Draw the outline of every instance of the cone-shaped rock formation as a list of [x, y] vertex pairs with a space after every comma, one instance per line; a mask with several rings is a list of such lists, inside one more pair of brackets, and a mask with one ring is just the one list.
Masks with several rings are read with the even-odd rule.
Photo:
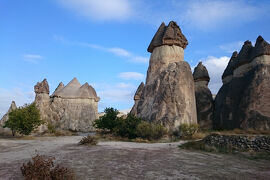
[[195, 89], [196, 104], [197, 112], [197, 117], [198, 123], [202, 129], [210, 129], [212, 128], [213, 116], [213, 107], [214, 109], [212, 94], [208, 86], [210, 79], [208, 72], [205, 66], [204, 66], [201, 61], [194, 70], [193, 77], [194, 77]]
[[196, 106], [194, 88], [194, 83], [191, 69], [188, 63], [184, 61], [184, 49], [188, 43], [176, 22], [171, 21], [167, 27], [163, 22], [161, 25], [150, 44], [147, 51], [152, 53], [147, 73], [146, 83], [143, 87], [142, 83], [136, 93], [134, 98], [135, 100], [135, 104], [131, 112], [147, 121], [163, 124], [165, 126], [169, 128], [175, 128], [184, 123], [197, 123]]
[[215, 99], [214, 126], [217, 129], [228, 129], [241, 128], [246, 129], [251, 128], [259, 130], [270, 130], [270, 52], [270, 44], [265, 41], [260, 35], [256, 41], [255, 47], [253, 47], [250, 41], [246, 41], [238, 54], [234, 52], [227, 67], [222, 75], [223, 85], [219, 91]]

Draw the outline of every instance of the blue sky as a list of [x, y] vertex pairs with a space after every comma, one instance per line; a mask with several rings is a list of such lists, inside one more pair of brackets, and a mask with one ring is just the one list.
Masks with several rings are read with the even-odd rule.
[[6, 112], [12, 100], [16, 100], [17, 106], [32, 102], [34, 98], [33, 85], [47, 77], [51, 93], [61, 81], [66, 85], [73, 77], [77, 77], [81, 84], [87, 82], [95, 88], [101, 99], [99, 106], [99, 112], [105, 107], [114, 107], [121, 110], [131, 108], [133, 104], [133, 95], [141, 81], [145, 81], [146, 72], [150, 55], [146, 50], [151, 40], [163, 20], [167, 25], [170, 20], [176, 21], [189, 42], [185, 52], [185, 59], [193, 68], [201, 60], [208, 68], [211, 78], [210, 87], [213, 93], [216, 93], [221, 85], [221, 75], [228, 62], [229, 58], [234, 50], [240, 51], [242, 43], [246, 40], [250, 40], [254, 43], [258, 35], [262, 35], [266, 40], [270, 40], [270, 1], [266, 0], [255, 1], [249, 0], [232, 1], [228, 0], [221, 1], [207, 0], [203, 1], [197, 0], [186, 1], [182, 0], [87, 0], [0, 0], [0, 112], [0, 116]]

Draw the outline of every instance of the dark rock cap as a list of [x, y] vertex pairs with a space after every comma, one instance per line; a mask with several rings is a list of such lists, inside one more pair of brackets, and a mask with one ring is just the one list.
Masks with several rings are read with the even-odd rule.
[[49, 94], [49, 86], [47, 81], [46, 78], [41, 82], [38, 82], [34, 87], [34, 88], [35, 93], [39, 93], [37, 94], [44, 93]]
[[188, 44], [188, 42], [185, 36], [183, 35], [181, 30], [177, 23], [173, 21], [171, 21], [167, 27], [164, 23], [164, 22], [162, 23], [157, 31], [150, 44], [148, 47], [147, 51], [151, 53], [153, 52], [154, 48], [159, 46], [166, 45], [176, 45], [182, 47], [184, 50]]
[[202, 63], [203, 62], [199, 62], [197, 66], [197, 68], [196, 66], [193, 73], [193, 77], [195, 82], [200, 81], [208, 81], [209, 83], [210, 79], [208, 72], [206, 68]]
[[236, 60], [238, 56], [238, 55], [237, 51], [234, 51], [225, 70], [224, 71], [223, 76], [222, 74], [222, 79], [223, 79], [228, 76], [233, 74], [234, 67], [236, 62]]
[[257, 38], [255, 46], [252, 51], [251, 59], [253, 59], [259, 56], [264, 55], [270, 55], [270, 44], [266, 41], [264, 40], [262, 36], [258, 36], [258, 38]]
[[251, 41], [248, 40], [244, 42], [244, 44], [241, 49], [237, 57], [237, 60], [235, 62], [235, 67], [233, 68], [236, 68], [240, 66], [248, 63], [251, 62], [252, 58], [251, 60], [251, 55], [253, 48]]
[[141, 83], [136, 91], [135, 95], [134, 96], [134, 100], [139, 100], [141, 96], [144, 86], [144, 84], [142, 81]]

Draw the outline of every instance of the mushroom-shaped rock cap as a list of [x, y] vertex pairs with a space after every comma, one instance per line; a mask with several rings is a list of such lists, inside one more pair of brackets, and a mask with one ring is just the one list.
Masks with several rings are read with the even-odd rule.
[[49, 86], [47, 81], [46, 78], [41, 82], [38, 82], [34, 87], [34, 88], [35, 93], [39, 93], [37, 94], [44, 93], [49, 94]]
[[270, 44], [266, 41], [264, 40], [262, 36], [258, 36], [258, 38], [257, 38], [255, 46], [252, 51], [252, 56], [251, 58], [253, 59], [259, 56], [264, 55], [270, 55]]
[[141, 97], [142, 92], [144, 87], [144, 83], [142, 81], [141, 83], [137, 89], [135, 95], [134, 96], [134, 100], [139, 100]]
[[87, 83], [85, 83], [85, 84], [81, 86], [78, 92], [78, 97], [85, 99], [86, 98], [91, 98], [95, 99], [96, 103], [97, 102], [101, 99], [97, 96], [95, 89], [92, 86]]
[[197, 66], [197, 68], [196, 66], [193, 73], [193, 77], [195, 82], [200, 81], [208, 81], [209, 83], [210, 79], [208, 72], [206, 68], [202, 63], [203, 62], [199, 62]]
[[237, 57], [237, 60], [235, 62], [235, 67], [233, 68], [236, 68], [242, 65], [249, 63], [251, 60], [251, 55], [253, 47], [251, 41], [248, 40], [244, 42], [244, 44], [241, 49]]
[[233, 74], [233, 72], [236, 61], [238, 55], [237, 51], [234, 51], [232, 55], [226, 68], [223, 73], [222, 78], [223, 79], [228, 76]]
[[54, 96], [58, 96], [58, 93], [65, 87], [63, 83], [61, 81], [59, 84], [52, 95], [51, 94], [52, 98]]
[[167, 27], [164, 23], [164, 22], [162, 23], [157, 31], [150, 44], [147, 50], [148, 52], [152, 53], [155, 47], [161, 46], [164, 45], [176, 45], [182, 47], [184, 50], [188, 44], [188, 42], [186, 38], [182, 33], [181, 29], [179, 27], [176, 22], [172, 21], [171, 21]]

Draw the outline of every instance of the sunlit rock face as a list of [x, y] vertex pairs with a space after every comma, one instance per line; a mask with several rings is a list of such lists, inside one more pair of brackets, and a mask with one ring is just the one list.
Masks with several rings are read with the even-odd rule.
[[[78, 80], [75, 78], [65, 86], [62, 82], [60, 83], [53, 94], [49, 97], [49, 92], [43, 92], [35, 91], [36, 95], [35, 102], [40, 110], [42, 119], [49, 123], [51, 123], [58, 128], [66, 130], [80, 131], [85, 132], [94, 130], [92, 126], [93, 121], [98, 118], [98, 103], [99, 99], [94, 88], [87, 83], [81, 85]], [[41, 89], [36, 86], [44, 86], [44, 81], [35, 86], [35, 89]]]
[[222, 76], [223, 81], [223, 85], [219, 91], [215, 99], [214, 126], [217, 129], [232, 129], [237, 128], [263, 130], [270, 130], [270, 52], [270, 46], [260, 35], [256, 41], [255, 47], [253, 47], [250, 41], [246, 41], [239, 53], [234, 52], [229, 63]]
[[208, 86], [210, 79], [208, 72], [205, 66], [204, 66], [201, 61], [194, 70], [193, 76], [194, 78], [196, 103], [198, 123], [202, 129], [212, 129], [213, 117], [213, 112], [214, 108], [212, 94]]
[[146, 82], [144, 86], [141, 84], [136, 93], [134, 98], [135, 102], [131, 112], [147, 121], [162, 124], [166, 127], [171, 128], [175, 128], [184, 123], [190, 124], [193, 123], [197, 123], [196, 105], [195, 100], [194, 83], [191, 69], [188, 63], [184, 61], [184, 49], [188, 43], [185, 37], [176, 23], [172, 21], [166, 26], [162, 23], [150, 44], [147, 50], [152, 53], [150, 59], [149, 67], [148, 68]]

